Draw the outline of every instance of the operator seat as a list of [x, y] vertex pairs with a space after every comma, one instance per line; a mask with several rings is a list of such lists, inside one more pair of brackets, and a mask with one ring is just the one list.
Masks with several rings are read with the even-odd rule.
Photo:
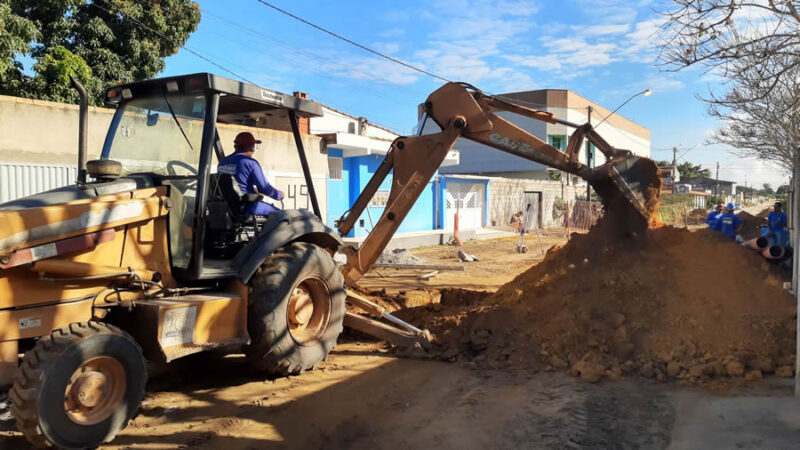
[[219, 173], [217, 181], [220, 191], [229, 208], [229, 211], [234, 221], [243, 222], [252, 217], [246, 213], [246, 209], [249, 204], [261, 201], [264, 195], [258, 194], [243, 194], [240, 189], [239, 185], [231, 174], [223, 173]]
[[235, 232], [243, 228], [251, 228], [257, 232], [260, 225], [265, 219], [246, 213], [247, 207], [250, 203], [260, 201], [263, 196], [259, 194], [242, 194], [237, 182], [232, 175], [224, 173], [218, 173], [210, 175], [210, 183], [211, 187], [209, 199], [207, 204], [208, 224], [212, 230]]
[[236, 181], [232, 175], [224, 173], [211, 174], [210, 181], [210, 195], [206, 206], [207, 212], [207, 221], [206, 250], [208, 256], [218, 259], [229, 259], [234, 256], [241, 246], [252, 239], [260, 230], [267, 218], [248, 214], [247, 207], [249, 203], [259, 201], [263, 197], [259, 194], [242, 194]]

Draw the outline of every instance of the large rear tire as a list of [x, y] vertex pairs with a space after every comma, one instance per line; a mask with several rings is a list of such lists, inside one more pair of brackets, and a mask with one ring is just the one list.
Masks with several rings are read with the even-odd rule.
[[345, 294], [343, 278], [331, 256], [321, 248], [313, 244], [297, 242], [282, 248], [265, 261], [248, 284], [252, 290], [249, 297], [248, 328], [252, 343], [245, 347], [245, 352], [252, 365], [257, 369], [272, 375], [285, 376], [299, 373], [312, 368], [327, 357], [342, 331], [345, 312]]
[[12, 411], [19, 429], [34, 446], [73, 449], [93, 448], [112, 439], [136, 414], [143, 396], [147, 377], [145, 364], [139, 345], [121, 329], [99, 322], [80, 322], [54, 331], [39, 340], [32, 350], [26, 352], [9, 394], [12, 402]]

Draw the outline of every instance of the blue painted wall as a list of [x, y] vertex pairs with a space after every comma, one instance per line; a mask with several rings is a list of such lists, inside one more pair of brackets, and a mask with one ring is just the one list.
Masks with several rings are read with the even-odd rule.
[[[343, 158], [342, 180], [334, 180], [328, 179], [327, 185], [328, 205], [327, 209], [328, 213], [327, 222], [329, 226], [334, 227], [334, 223], [344, 212], [350, 208], [384, 159], [384, 155], [366, 155], [357, 157]], [[432, 230], [435, 226], [435, 182], [431, 181], [402, 223], [398, 232]], [[353, 237], [365, 236], [372, 229], [372, 225], [378, 221], [384, 211], [384, 207], [370, 207], [359, 217], [353, 230], [348, 236]], [[392, 183], [392, 173], [381, 184], [379, 191], [389, 191]], [[342, 153], [341, 149], [328, 147], [328, 154], [332, 157], [340, 157]]]

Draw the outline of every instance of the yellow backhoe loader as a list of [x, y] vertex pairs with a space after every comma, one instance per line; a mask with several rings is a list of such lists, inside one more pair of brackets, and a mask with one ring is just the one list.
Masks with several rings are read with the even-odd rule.
[[[651, 161], [611, 147], [588, 124], [580, 125], [485, 94], [466, 84], [448, 83], [433, 93], [424, 104], [427, 117], [437, 123], [439, 132], [395, 139], [382, 165], [335, 231], [323, 224], [297, 120], [322, 115], [320, 104], [210, 74], [203, 73], [130, 83], [109, 88], [105, 100], [116, 107], [99, 160], [86, 161], [87, 97], [82, 85], [72, 82], [81, 95], [77, 184], [0, 204], [0, 386], [9, 384], [13, 415], [24, 436], [38, 447], [91, 448], [112, 439], [138, 411], [147, 379], [145, 360], [167, 362], [202, 350], [241, 348], [255, 367], [273, 376], [296, 374], [312, 368], [327, 356], [345, 325], [401, 345], [426, 345], [429, 335], [346, 289], [370, 269], [459, 136], [586, 178], [610, 207], [622, 212], [626, 232], [643, 232], [658, 191], [657, 169]], [[247, 216], [244, 206], [260, 198], [239, 192], [232, 176], [214, 170], [225, 155], [216, 124], [251, 124], [287, 122], [293, 132], [313, 211], [284, 209], [264, 217]], [[568, 124], [576, 128], [564, 154], [495, 114], [500, 109], [547, 122]], [[339, 235], [347, 235], [390, 170], [394, 180], [384, 212], [359, 249], [344, 245]], [[594, 170], [578, 162], [577, 151], [586, 138], [605, 154], [608, 162]]]

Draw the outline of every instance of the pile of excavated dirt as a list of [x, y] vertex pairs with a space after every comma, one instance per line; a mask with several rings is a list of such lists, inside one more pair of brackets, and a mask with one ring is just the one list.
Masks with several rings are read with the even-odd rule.
[[742, 220], [744, 224], [740, 234], [746, 240], [757, 238], [761, 235], [761, 225], [767, 225], [767, 219], [750, 214], [745, 211], [741, 211], [736, 215]]
[[699, 225], [704, 224], [709, 211], [701, 208], [697, 208], [692, 210], [687, 214], [686, 221], [688, 225]]
[[756, 214], [756, 217], [766, 219], [771, 211], [772, 211], [772, 208], [767, 208]]
[[792, 377], [795, 346], [795, 307], [792, 297], [782, 289], [782, 282], [764, 259], [717, 233], [702, 230], [695, 232], [665, 226], [651, 230], [645, 238], [621, 240], [611, 239], [602, 222], [585, 235], [574, 235], [564, 247], [552, 247], [543, 261], [484, 299], [465, 296], [463, 303], [452, 297], [448, 302], [400, 311], [399, 316], [434, 333], [434, 354], [441, 359], [466, 362], [475, 367], [518, 369], [532, 371], [563, 369], [588, 381], [634, 374], [662, 380], [673, 379], [700, 384], [760, 379], [764, 374]]

